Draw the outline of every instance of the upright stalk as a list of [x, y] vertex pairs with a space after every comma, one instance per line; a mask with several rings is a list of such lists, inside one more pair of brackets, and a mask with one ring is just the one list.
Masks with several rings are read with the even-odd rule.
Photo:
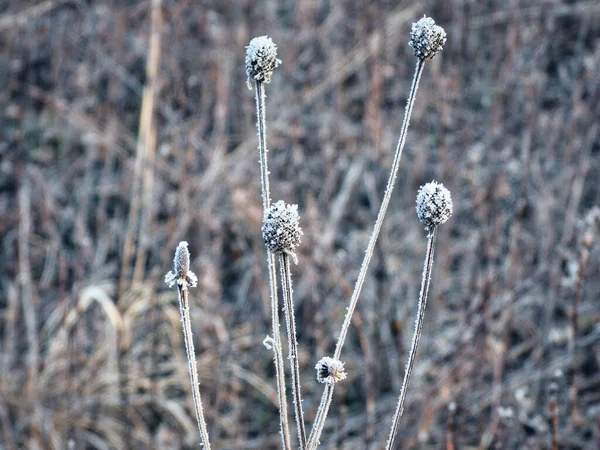
[[[284, 450], [291, 450], [285, 383], [285, 378], [280, 331], [277, 288], [275, 256], [267, 250], [267, 256], [271, 305], [272, 329], [272, 339], [278, 396], [280, 417], [280, 427]], [[269, 176], [267, 157], [266, 134], [265, 103], [265, 96], [263, 83], [259, 81], [255, 81], [255, 90], [257, 117], [257, 125], [259, 141], [259, 148], [261, 175], [261, 181], [263, 208], [266, 211], [270, 206], [270, 199]]]
[[290, 266], [290, 256], [286, 253], [280, 253], [279, 258], [284, 306], [285, 317], [287, 326], [287, 330], [289, 349], [289, 357], [291, 369], [292, 381], [292, 390], [299, 443], [300, 450], [304, 450], [306, 446], [306, 435], [303, 411], [302, 406], [298, 350], [296, 330], [294, 314], [293, 297], [292, 282]]
[[[424, 68], [424, 60], [419, 58], [417, 62], [405, 111], [399, 139], [392, 164], [386, 189], [367, 248], [351, 298], [337, 342], [333, 359], [339, 360], [345, 340], [358, 300], [382, 225], [385, 216], [390, 202], [397, 175], [411, 117], [419, 82]], [[333, 389], [326, 386], [319, 408], [321, 415], [317, 417], [320, 423], [315, 422], [309, 440], [309, 450], [313, 443], [317, 442], [327, 416]], [[324, 395], [329, 390], [330, 396]]]
[[417, 315], [414, 333], [400, 393], [396, 410], [394, 415], [391, 429], [385, 450], [391, 450], [395, 438], [397, 434], [398, 428], [403, 411], [408, 387], [413, 369], [418, 345], [422, 331], [424, 317], [432, 270], [435, 241], [438, 227], [434, 227], [428, 234], [427, 247], [417, 311]]
[[317, 448], [319, 444], [319, 440], [323, 429], [327, 413], [332, 400], [334, 388], [335, 384], [326, 384], [312, 429], [307, 444], [307, 450], [313, 450]]
[[182, 326], [184, 334], [184, 340], [190, 378], [193, 401], [195, 409], [196, 418], [202, 442], [203, 448], [210, 450], [210, 444], [202, 404], [199, 388], [199, 380], [197, 371], [195, 354], [189, 309], [189, 305], [187, 284], [178, 284], [178, 296], [180, 312], [182, 320]]
[[405, 111], [403, 122], [386, 189], [382, 203], [368, 245], [355, 286], [336, 346], [334, 358], [339, 359], [351, 321], [366, 275], [369, 264], [373, 254], [374, 250], [391, 197], [397, 176], [403, 149], [405, 144], [407, 132], [418, 86], [424, 67], [424, 60], [418, 59]]

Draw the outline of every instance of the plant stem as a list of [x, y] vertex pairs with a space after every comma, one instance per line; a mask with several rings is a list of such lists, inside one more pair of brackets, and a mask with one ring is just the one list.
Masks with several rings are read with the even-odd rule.
[[[267, 250], [267, 256], [271, 305], [272, 331], [274, 358], [280, 417], [280, 428], [284, 450], [291, 450], [291, 446], [289, 429], [285, 383], [285, 376], [280, 331], [277, 288], [277, 280], [275, 256]], [[270, 207], [270, 195], [266, 140], [265, 95], [263, 82], [255, 81], [255, 90], [257, 117], [257, 125], [259, 141], [259, 157], [261, 172], [261, 189], [264, 211]]]
[[417, 63], [407, 103], [403, 122], [398, 143], [396, 150], [383, 200], [368, 245], [355, 286], [336, 346], [334, 358], [339, 359], [351, 321], [352, 315], [355, 309], [366, 275], [367, 269], [373, 254], [374, 250], [391, 197], [398, 171], [403, 149], [405, 144], [407, 132], [418, 86], [421, 75], [423, 71], [424, 61], [419, 59]]
[[[365, 278], [368, 267], [373, 254], [374, 250], [391, 197], [398, 171], [403, 149], [406, 141], [406, 137], [409, 124], [421, 75], [424, 67], [424, 61], [419, 59], [416, 65], [415, 71], [409, 95], [405, 109], [405, 113], [396, 150], [384, 196], [367, 248], [351, 298], [337, 342], [335, 351], [334, 358], [339, 360], [346, 336], [351, 323], [352, 316], [356, 307]], [[324, 423], [326, 418], [331, 400], [326, 404], [322, 403], [327, 400], [324, 394], [318, 411], [322, 411], [322, 416], [318, 418]], [[311, 433], [312, 438], [317, 425], [316, 422]], [[309, 437], [309, 442], [313, 442]], [[323, 424], [320, 425], [322, 430]]]
[[189, 309], [189, 305], [187, 285], [178, 285], [178, 295], [180, 311], [184, 336], [184, 340], [190, 378], [192, 394], [194, 404], [197, 423], [202, 441], [201, 445], [206, 449], [211, 450], [202, 404], [199, 388], [199, 379], [197, 369]]
[[407, 391], [414, 365], [417, 348], [422, 332], [425, 310], [430, 283], [432, 270], [435, 242], [437, 231], [437, 227], [428, 233], [427, 248], [423, 271], [421, 287], [417, 310], [417, 315], [414, 333], [400, 393], [397, 406], [387, 444], [385, 450], [391, 450], [395, 438], [398, 430], [400, 420], [403, 412]]
[[307, 450], [313, 450], [318, 447], [319, 441], [324, 425], [328, 409], [331, 403], [335, 384], [326, 384], [312, 429], [308, 441]]
[[304, 450], [306, 446], [306, 435], [304, 418], [302, 406], [298, 350], [296, 330], [294, 314], [292, 280], [290, 266], [290, 256], [285, 253], [281, 253], [279, 257], [283, 297], [284, 301], [284, 309], [287, 328], [289, 351], [289, 356], [292, 379], [292, 391], [300, 450]]

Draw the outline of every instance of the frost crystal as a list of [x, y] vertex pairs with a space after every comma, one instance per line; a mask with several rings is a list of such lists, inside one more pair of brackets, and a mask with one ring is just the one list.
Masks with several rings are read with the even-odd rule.
[[435, 21], [431, 18], [425, 16], [421, 19], [412, 25], [411, 36], [409, 44], [413, 49], [413, 54], [422, 60], [430, 59], [443, 49], [443, 46], [446, 42], [446, 34], [443, 28], [435, 24]]
[[177, 246], [174, 259], [174, 270], [167, 273], [164, 278], [166, 283], [171, 287], [176, 283], [183, 286], [184, 285], [193, 287], [197, 286], [197, 278], [195, 274], [189, 270], [190, 262], [190, 256], [188, 248], [188, 243], [185, 241], [181, 241]]
[[329, 357], [323, 357], [315, 366], [317, 373], [317, 379], [320, 383], [324, 383], [332, 385], [346, 378], [346, 374], [344, 368], [344, 363], [336, 359]]
[[265, 211], [263, 220], [262, 233], [264, 241], [271, 253], [275, 254], [284, 252], [290, 254], [295, 258], [295, 248], [300, 244], [303, 233], [299, 224], [298, 206], [287, 204], [282, 200], [270, 205], [272, 206]]
[[453, 206], [450, 192], [441, 184], [433, 181], [421, 187], [418, 192], [416, 202], [417, 204], [416, 209], [419, 220], [424, 225], [426, 230], [430, 230], [441, 224], [445, 223], [450, 217], [453, 210]]
[[274, 70], [282, 63], [277, 57], [277, 46], [273, 43], [272, 39], [267, 36], [260, 36], [252, 39], [246, 49], [245, 65], [247, 77], [247, 85], [251, 90], [251, 80], [268, 83]]

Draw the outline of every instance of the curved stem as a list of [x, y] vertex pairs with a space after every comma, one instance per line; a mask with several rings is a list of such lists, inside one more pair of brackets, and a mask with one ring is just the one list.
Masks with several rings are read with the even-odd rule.
[[279, 257], [284, 305], [284, 309], [287, 328], [289, 351], [289, 357], [291, 369], [292, 381], [292, 391], [299, 442], [300, 449], [304, 450], [306, 446], [306, 435], [304, 418], [302, 406], [298, 350], [294, 312], [292, 282], [290, 266], [290, 256], [283, 252]]
[[189, 311], [189, 303], [187, 285], [178, 285], [178, 297], [183, 330], [184, 334], [184, 340], [190, 378], [192, 394], [196, 418], [202, 442], [203, 448], [210, 450], [210, 445], [202, 404], [199, 388], [199, 377], [198, 377], [191, 325], [191, 321]]
[[[273, 345], [280, 418], [280, 428], [284, 450], [291, 450], [291, 446], [289, 429], [285, 383], [285, 376], [280, 331], [277, 288], [277, 280], [275, 256], [267, 250], [267, 257], [271, 306], [272, 332]], [[264, 211], [270, 207], [270, 194], [266, 139], [265, 96], [263, 83], [255, 81], [255, 93], [257, 116], [257, 126], [259, 141], [259, 157], [261, 173], [261, 192]]]
[[367, 269], [373, 254], [374, 250], [391, 197], [398, 171], [403, 149], [405, 144], [407, 132], [418, 86], [424, 65], [424, 61], [419, 59], [417, 63], [407, 103], [399, 140], [396, 150], [385, 193], [368, 245], [355, 286], [336, 346], [334, 358], [339, 359], [351, 321], [352, 315], [355, 309], [366, 275]]
[[385, 450], [391, 450], [394, 440], [396, 436], [403, 411], [408, 387], [413, 369], [416, 355], [417, 347], [421, 336], [427, 299], [431, 277], [435, 242], [437, 231], [437, 226], [428, 235], [427, 248], [424, 266], [416, 320], [414, 333], [402, 385], [387, 444]]

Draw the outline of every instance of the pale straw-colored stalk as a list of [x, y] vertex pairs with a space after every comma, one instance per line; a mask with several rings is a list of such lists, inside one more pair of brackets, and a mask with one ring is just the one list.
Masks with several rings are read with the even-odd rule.
[[188, 290], [186, 284], [178, 284], [178, 293], [179, 305], [184, 336], [184, 340], [190, 378], [193, 401], [195, 409], [196, 418], [202, 442], [202, 446], [206, 449], [211, 450], [206, 423], [204, 416], [202, 402], [199, 387], [199, 379], [197, 370], [195, 352], [189, 309]]
[[284, 304], [284, 308], [287, 330], [289, 350], [289, 357], [292, 379], [292, 391], [294, 406], [295, 417], [297, 428], [300, 449], [303, 450], [306, 446], [306, 435], [304, 417], [302, 405], [298, 349], [296, 329], [294, 314], [293, 295], [292, 282], [290, 266], [290, 255], [282, 251], [279, 255], [279, 260]]
[[[280, 428], [284, 449], [291, 449], [286, 397], [285, 376], [280, 331], [280, 326], [278, 306], [277, 280], [275, 256], [267, 250], [267, 258], [271, 307], [272, 329], [272, 339], [271, 343], [274, 354], [274, 358], [280, 417]], [[261, 180], [263, 207], [265, 211], [270, 207], [270, 198], [269, 177], [266, 140], [265, 97], [263, 82], [255, 80], [255, 90], [257, 117], [257, 125], [259, 141], [259, 157], [261, 173]]]
[[417, 309], [417, 315], [413, 337], [399, 397], [397, 407], [392, 421], [392, 425], [386, 446], [386, 450], [391, 450], [397, 433], [401, 417], [403, 413], [408, 387], [414, 366], [417, 349], [422, 332], [425, 310], [430, 283], [433, 261], [435, 242], [438, 227], [434, 227], [427, 236], [427, 248], [422, 277], [421, 287]]

